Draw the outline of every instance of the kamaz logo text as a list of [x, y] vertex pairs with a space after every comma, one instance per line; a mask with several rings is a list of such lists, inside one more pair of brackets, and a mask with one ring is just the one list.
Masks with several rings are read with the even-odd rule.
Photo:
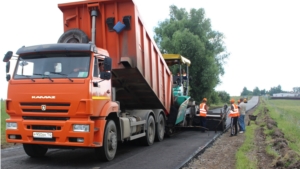
[[55, 99], [55, 96], [32, 96], [32, 99]]

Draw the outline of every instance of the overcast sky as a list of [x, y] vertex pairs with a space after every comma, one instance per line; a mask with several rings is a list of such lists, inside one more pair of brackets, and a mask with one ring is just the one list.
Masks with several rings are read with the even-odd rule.
[[[291, 91], [293, 87], [300, 86], [299, 71], [300, 62], [299, 56], [300, 24], [299, 20], [300, 12], [299, 8], [300, 6], [298, 0], [246, 0], [242, 1], [236, 0], [166, 0], [155, 1], [135, 0], [143, 20], [151, 36], [153, 36], [153, 28], [161, 21], [167, 18], [169, 13], [169, 6], [173, 4], [180, 8], [185, 8], [188, 10], [191, 8], [204, 8], [206, 13], [206, 17], [211, 19], [212, 28], [224, 34], [226, 38], [224, 41], [230, 55], [225, 66], [225, 74], [222, 78], [222, 83], [215, 89], [225, 91], [234, 96], [239, 96], [245, 86], [248, 90], [252, 90], [256, 87], [268, 90], [272, 87], [281, 85], [282, 89], [287, 91]], [[19, 0], [17, 1], [1, 1], [0, 19], [1, 19], [0, 35], [1, 39], [0, 44], [0, 56], [4, 56], [7, 51], [12, 50], [15, 54], [17, 49], [24, 45], [27, 46], [39, 44], [56, 43], [58, 39], [63, 32], [62, 19], [62, 14], [57, 5], [58, 3], [71, 2], [74, 0]], [[0, 85], [1, 89], [0, 97], [6, 99], [7, 85], [5, 78], [5, 63], [0, 62]]]

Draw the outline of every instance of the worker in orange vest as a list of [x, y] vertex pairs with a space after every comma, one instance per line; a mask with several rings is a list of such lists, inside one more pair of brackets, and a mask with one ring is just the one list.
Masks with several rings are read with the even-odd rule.
[[238, 131], [238, 127], [237, 125], [239, 114], [239, 110], [237, 105], [233, 103], [236, 101], [233, 99], [230, 100], [231, 106], [229, 116], [230, 118], [231, 116], [231, 132], [230, 136], [236, 136]]
[[[199, 108], [200, 123], [201, 122], [200, 124], [201, 126], [206, 128], [206, 116], [208, 111], [208, 107], [206, 103], [207, 103], [207, 99], [205, 98], [204, 97], [201, 104], [200, 102]], [[200, 131], [205, 132], [205, 129], [204, 128]]]

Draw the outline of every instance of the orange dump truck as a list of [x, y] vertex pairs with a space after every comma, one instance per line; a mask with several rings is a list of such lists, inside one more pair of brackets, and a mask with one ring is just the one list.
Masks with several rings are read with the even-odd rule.
[[[25, 151], [29, 156], [34, 157], [44, 156], [49, 148], [80, 148], [94, 148], [97, 155], [107, 162], [115, 157], [119, 141], [140, 139], [147, 145], [152, 145], [155, 139], [163, 141], [166, 121], [169, 114], [172, 100], [172, 76], [157, 46], [145, 29], [138, 10], [132, 0], [87, 0], [87, 1], [59, 4], [59, 8], [63, 13], [63, 22], [64, 32], [58, 39], [58, 43], [23, 47], [17, 51], [18, 57], [13, 75], [7, 74], [8, 85], [8, 91], [6, 103], [7, 112], [11, 118], [6, 120], [6, 141], [12, 143], [22, 143]], [[7, 73], [9, 72], [9, 65], [12, 52], [8, 52], [3, 59], [7, 64]]]

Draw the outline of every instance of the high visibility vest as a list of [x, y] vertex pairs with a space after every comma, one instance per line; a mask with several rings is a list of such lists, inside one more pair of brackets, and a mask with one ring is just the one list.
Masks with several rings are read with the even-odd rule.
[[238, 106], [234, 104], [231, 105], [235, 108], [234, 109], [233, 111], [230, 109], [229, 117], [238, 117], [239, 115], [239, 113]]
[[205, 105], [207, 105], [205, 103], [201, 103], [199, 106], [199, 112], [200, 110], [199, 116], [206, 117], [207, 113], [205, 109]]

